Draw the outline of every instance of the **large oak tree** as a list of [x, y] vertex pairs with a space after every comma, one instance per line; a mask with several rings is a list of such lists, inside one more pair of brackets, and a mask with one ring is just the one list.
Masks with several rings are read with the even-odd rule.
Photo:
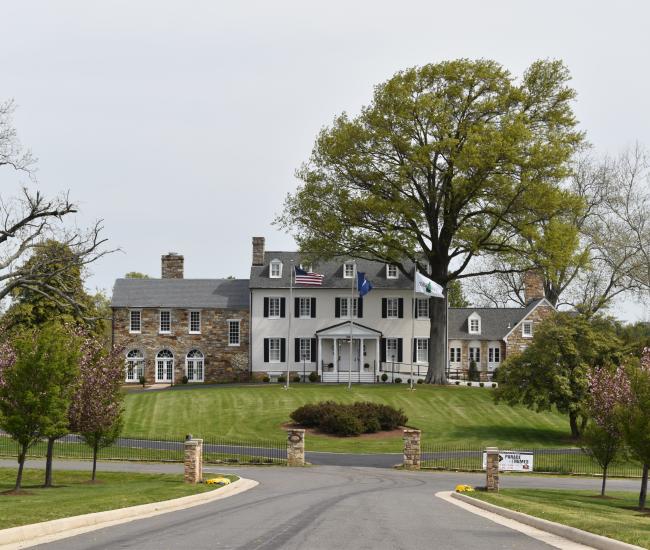
[[[569, 170], [569, 162], [583, 139], [570, 105], [576, 94], [567, 84], [571, 76], [560, 61], [539, 61], [532, 64], [519, 81], [495, 61], [461, 59], [404, 70], [376, 87], [373, 99], [357, 116], [341, 115], [318, 135], [310, 160], [296, 173], [302, 182], [296, 192], [288, 197], [278, 223], [292, 232], [302, 252], [315, 259], [348, 256], [378, 260], [397, 265], [405, 277], [413, 278], [413, 266], [446, 288], [452, 280], [513, 269], [507, 266], [476, 271], [471, 268], [479, 256], [515, 257], [519, 251], [544, 238], [538, 227], [552, 219], [565, 219], [564, 212], [582, 208], [579, 200], [559, 187]], [[445, 384], [446, 310], [444, 301], [432, 298], [428, 382]], [[569, 236], [575, 229], [566, 225], [560, 233]]]

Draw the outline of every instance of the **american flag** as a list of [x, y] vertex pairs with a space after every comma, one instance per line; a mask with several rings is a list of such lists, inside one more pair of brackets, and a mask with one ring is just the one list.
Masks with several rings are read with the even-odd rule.
[[307, 271], [295, 266], [295, 283], [310, 286], [322, 286], [324, 275], [312, 272]]

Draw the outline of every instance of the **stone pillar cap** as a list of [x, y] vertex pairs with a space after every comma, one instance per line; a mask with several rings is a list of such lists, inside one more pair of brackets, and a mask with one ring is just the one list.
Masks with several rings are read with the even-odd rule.
[[486, 450], [486, 452], [498, 453], [498, 448], [496, 447], [487, 447]]

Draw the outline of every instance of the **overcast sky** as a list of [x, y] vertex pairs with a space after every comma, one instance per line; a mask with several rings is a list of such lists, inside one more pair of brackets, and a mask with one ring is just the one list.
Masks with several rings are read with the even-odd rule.
[[[0, 0], [0, 99], [14, 98], [19, 106], [15, 119], [21, 138], [39, 158], [38, 184], [49, 195], [66, 189], [83, 210], [75, 222], [82, 226], [102, 217], [111, 246], [123, 249], [93, 266], [89, 286], [111, 290], [114, 279], [133, 269], [159, 277], [161, 253], [174, 250], [185, 255], [186, 277], [249, 276], [252, 235], [266, 236], [268, 249], [293, 249], [293, 239], [270, 226], [287, 193], [295, 188], [294, 170], [308, 157], [317, 132], [343, 110], [354, 113], [371, 99], [373, 85], [387, 79], [402, 68], [461, 57], [495, 59], [518, 76], [538, 58], [562, 58], [571, 70], [578, 95], [575, 112], [597, 151], [614, 153], [637, 140], [650, 146], [649, 73], [648, 69], [650, 4], [642, 1], [458, 1], [454, 2], [364, 1], [230, 1], [20, 1]], [[620, 317], [648, 319], [648, 310], [629, 301], [615, 310]]]

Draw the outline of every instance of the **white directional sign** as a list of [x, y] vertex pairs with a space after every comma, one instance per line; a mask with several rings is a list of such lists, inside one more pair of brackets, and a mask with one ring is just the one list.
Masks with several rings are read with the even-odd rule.
[[[499, 471], [514, 471], [533, 472], [533, 452], [528, 452], [499, 451]], [[487, 460], [487, 455], [484, 451], [483, 456], [483, 469], [486, 470]]]

